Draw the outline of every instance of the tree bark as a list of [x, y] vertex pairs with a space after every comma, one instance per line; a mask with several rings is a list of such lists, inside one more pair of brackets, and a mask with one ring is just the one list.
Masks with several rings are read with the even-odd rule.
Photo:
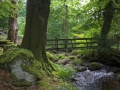
[[34, 54], [36, 59], [42, 61], [44, 61], [48, 63], [48, 59], [47, 58], [45, 49], [46, 43], [46, 39], [47, 23], [50, 10], [50, 0], [27, 0], [27, 7], [26, 22], [25, 31], [23, 39], [21, 46], [23, 48], [29, 49]]
[[64, 4], [65, 12], [65, 18], [63, 22], [63, 25], [64, 29], [63, 27], [64, 31], [64, 35], [65, 37], [63, 38], [67, 38], [68, 32], [68, 5], [66, 5], [66, 0], [64, 0]]
[[106, 6], [103, 13], [104, 22], [102, 27], [101, 34], [101, 39], [102, 43], [99, 45], [102, 47], [106, 47], [106, 49], [108, 45], [107, 45], [106, 41], [108, 33], [109, 33], [112, 21], [115, 10], [114, 6], [113, 5], [113, 1], [109, 1]]
[[113, 1], [109, 1], [106, 5], [106, 6], [103, 13], [103, 16], [104, 20], [103, 18], [104, 21], [101, 32], [101, 34], [100, 32], [101, 36], [98, 42], [99, 47], [98, 50], [98, 54], [100, 58], [102, 57], [103, 58], [110, 54], [111, 50], [111, 49], [108, 42], [107, 41], [107, 36], [110, 30], [111, 25], [113, 17], [115, 10], [114, 4]]
[[[15, 10], [13, 11], [12, 11], [11, 11], [9, 19], [9, 26], [8, 35], [7, 39], [12, 40], [10, 41], [14, 42], [14, 44], [18, 44], [18, 32], [17, 19], [17, 15], [18, 17], [17, 13], [15, 13], [13, 12], [16, 11], [17, 11], [17, 5], [16, 7], [16, 8], [12, 10]], [[19, 4], [18, 3], [18, 0], [11, 0], [12, 4], [15, 5]], [[12, 14], [13, 14], [13, 15], [12, 16]]]

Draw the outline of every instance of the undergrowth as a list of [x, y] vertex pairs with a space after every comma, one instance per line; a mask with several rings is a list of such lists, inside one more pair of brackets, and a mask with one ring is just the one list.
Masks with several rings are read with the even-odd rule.
[[75, 69], [72, 68], [74, 67], [68, 67], [66, 68], [61, 65], [53, 64], [56, 71], [52, 73], [54, 74], [53, 75], [60, 78], [64, 80], [70, 80], [70, 79], [73, 74], [74, 72], [75, 74]]

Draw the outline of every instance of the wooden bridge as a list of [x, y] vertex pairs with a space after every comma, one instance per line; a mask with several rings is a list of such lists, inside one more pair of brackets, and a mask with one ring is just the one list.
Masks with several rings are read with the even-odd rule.
[[82, 49], [87, 49], [85, 48], [90, 49], [92, 48], [92, 49], [97, 47], [97, 40], [94, 38], [82, 38], [68, 39], [59, 39], [55, 38], [57, 39], [49, 39], [47, 40], [46, 49], [49, 50], [53, 49], [57, 50], [66, 49], [79, 49], [77, 48]]
[[[48, 39], [46, 45], [46, 50], [54, 50], [69, 49], [96, 49], [98, 46], [97, 41], [99, 41], [95, 38], [81, 38], [67, 39], [59, 39], [55, 38], [57, 39]], [[107, 39], [107, 41], [112, 48], [117, 48], [115, 49], [119, 50], [120, 44], [120, 40], [118, 39]]]
[[[82, 38], [68, 39], [59, 39], [55, 38], [57, 39], [48, 39], [46, 43], [46, 50], [59, 50], [66, 49], [70, 50], [75, 49], [96, 49], [98, 47], [97, 42], [98, 40], [95, 38]], [[116, 39], [118, 40], [111, 39], [108, 39], [109, 45], [110, 43], [112, 48], [117, 48], [119, 51], [120, 40]], [[4, 45], [12, 44], [14, 43], [9, 41], [11, 40], [0, 40], [0, 47], [4, 47]]]

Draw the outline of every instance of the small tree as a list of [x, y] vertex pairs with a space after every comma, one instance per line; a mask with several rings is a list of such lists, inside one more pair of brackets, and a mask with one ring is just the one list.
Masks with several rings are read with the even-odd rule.
[[[9, 19], [9, 26], [8, 35], [8, 39], [15, 43], [16, 45], [18, 42], [18, 32], [17, 19], [17, 15], [18, 17], [17, 12], [17, 8], [18, 0], [11, 0], [12, 4], [15, 5], [15, 8], [13, 8], [10, 14]], [[13, 10], [14, 10], [14, 11], [13, 12]]]

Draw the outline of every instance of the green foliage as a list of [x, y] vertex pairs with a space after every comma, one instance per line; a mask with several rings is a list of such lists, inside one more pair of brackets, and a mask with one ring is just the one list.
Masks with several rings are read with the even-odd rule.
[[78, 52], [82, 55], [86, 56], [90, 55], [94, 52], [95, 54], [96, 50], [94, 49], [84, 49], [86, 50], [81, 50]]
[[18, 34], [19, 37], [23, 38], [25, 27], [25, 17], [21, 17], [23, 16], [19, 17], [18, 18], [18, 25], [19, 29]]
[[0, 29], [1, 27], [3, 31], [4, 29], [8, 28], [8, 18], [10, 15], [11, 10], [12, 11], [15, 6], [11, 3], [11, 0], [3, 0], [5, 1], [0, 1]]
[[69, 56], [69, 59], [73, 59], [72, 60], [77, 58], [74, 56]]
[[54, 89], [52, 90], [77, 90], [79, 89], [70, 83], [65, 82], [67, 83], [63, 83], [58, 86]]
[[53, 61], [58, 59], [57, 55], [54, 54], [49, 52], [46, 52], [48, 59], [53, 60]]
[[0, 9], [1, 7], [0, 12], [0, 18], [4, 17], [8, 17], [10, 13], [10, 12], [14, 7], [12, 3], [11, 4], [11, 0], [4, 0], [6, 1], [1, 1], [0, 4]]
[[56, 71], [55, 70], [55, 74], [57, 74], [61, 79], [66, 80], [70, 80], [70, 79], [73, 74], [74, 72], [75, 74], [75, 70], [71, 67], [67, 68], [62, 67], [62, 66], [55, 64], [53, 64]]
[[0, 48], [0, 55], [3, 54], [3, 50], [4, 49]]
[[100, 33], [100, 28], [94, 29], [95, 28], [91, 28], [88, 32], [86, 32], [85, 36], [88, 37], [92, 38], [97, 36], [98, 37]]
[[[94, 37], [96, 35], [100, 35], [101, 28], [103, 24], [103, 14], [106, 4], [111, 0], [91, 0], [87, 2], [87, 0], [82, 0], [87, 3], [81, 5], [82, 1], [75, 0], [71, 1], [72, 0], [67, 0], [66, 2], [62, 1], [52, 0], [51, 7], [51, 11], [49, 19], [48, 28], [48, 38], [53, 38], [57, 37], [60, 38], [64, 38], [64, 22], [63, 24], [65, 17], [66, 13], [65, 11], [64, 4], [68, 6], [69, 13], [68, 11], [67, 15], [68, 13], [68, 32], [67, 37], [69, 38], [78, 37], [82, 38], [83, 37]], [[115, 34], [119, 35], [119, 17], [118, 18], [119, 14], [117, 10], [116, 9], [113, 22], [111, 31], [113, 31], [108, 35], [113, 36]], [[120, 7], [119, 3], [114, 0], [112, 0], [115, 4], [114, 3], [115, 7]]]
[[59, 60], [64, 59], [65, 58], [65, 54], [60, 54], [57, 56]]
[[12, 82], [12, 85], [15, 86], [20, 87], [22, 86], [27, 87], [25, 86], [29, 87], [31, 84], [31, 83], [24, 81], [20, 82]]
[[40, 89], [44, 90], [45, 89], [41, 89], [49, 86], [49, 82], [43, 81], [38, 81], [37, 85], [38, 84], [40, 88]]
[[18, 29], [19, 27], [18, 36], [22, 38], [23, 38], [25, 27], [26, 19], [25, 21], [26, 15], [26, 5], [24, 0], [19, 0], [18, 5], [18, 16], [19, 14], [18, 21]]
[[74, 55], [79, 54], [80, 50], [72, 50], [72, 54]]
[[[48, 38], [56, 38], [54, 37], [61, 38], [65, 38], [66, 35], [67, 34], [68, 39], [69, 37], [70, 39], [72, 35], [71, 31], [73, 27], [78, 26], [79, 26], [82, 21], [81, 19], [82, 19], [81, 15], [80, 14], [81, 6], [82, 6], [81, 2], [80, 2], [77, 0], [72, 0], [74, 1], [69, 0], [65, 1], [52, 0], [51, 3], [51, 10], [49, 18], [48, 28], [48, 32], [47, 34]], [[65, 25], [65, 21], [66, 15], [67, 13], [68, 17], [67, 21], [68, 25], [66, 26]], [[68, 12], [66, 12], [65, 4], [68, 8]], [[67, 27], [67, 32], [66, 34], [65, 31], [64, 32], [65, 27]], [[87, 0], [85, 0], [84, 3], [87, 3]]]

